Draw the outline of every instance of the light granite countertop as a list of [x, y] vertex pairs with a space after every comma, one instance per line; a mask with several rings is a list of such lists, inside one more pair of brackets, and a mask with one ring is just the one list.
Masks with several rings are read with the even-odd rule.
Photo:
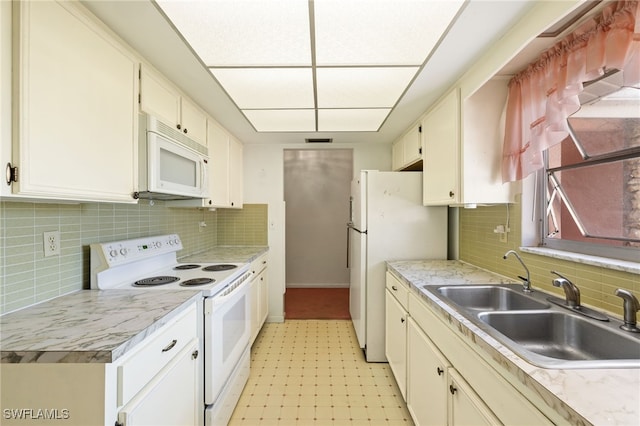
[[181, 262], [191, 262], [195, 263], [216, 262], [243, 263], [250, 263], [268, 250], [268, 246], [217, 246], [199, 253], [183, 257], [178, 260]]
[[0, 316], [0, 354], [2, 363], [111, 363], [201, 298], [201, 292], [193, 290], [172, 290], [153, 292], [153, 298], [148, 291], [124, 290], [81, 290], [17, 311]]
[[498, 364], [530, 390], [534, 392], [550, 407], [570, 424], [587, 425], [640, 425], [640, 369], [548, 369], [535, 366], [525, 361], [509, 349], [501, 344], [433, 294], [421, 288], [425, 285], [442, 284], [488, 284], [513, 283], [511, 279], [489, 272], [459, 261], [395, 261], [387, 263], [388, 269], [403, 281], [447, 322], [464, 335], [466, 343], [476, 348], [488, 358], [495, 360]]

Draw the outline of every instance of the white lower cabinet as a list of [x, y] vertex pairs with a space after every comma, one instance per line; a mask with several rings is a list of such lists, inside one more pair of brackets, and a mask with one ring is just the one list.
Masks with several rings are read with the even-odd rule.
[[406, 400], [406, 374], [407, 366], [406, 362], [407, 356], [406, 331], [406, 323], [407, 313], [401, 304], [395, 298], [388, 289], [386, 291], [385, 302], [385, 354], [391, 369], [393, 373], [403, 398]]
[[523, 384], [520, 388], [514, 379], [507, 379], [496, 362], [481, 355], [465, 341], [461, 332], [434, 313], [425, 301], [391, 273], [387, 271], [386, 282], [387, 293], [385, 313], [386, 327], [386, 353], [391, 369], [404, 397], [413, 420], [416, 425], [521, 425], [549, 425], [554, 423], [535, 406]]
[[198, 409], [197, 374], [198, 340], [193, 340], [179, 353], [127, 404], [118, 412], [118, 423], [122, 426], [155, 425], [198, 425], [200, 415]]
[[[2, 425], [62, 424], [69, 426], [104, 425], [109, 426], [156, 425], [179, 426], [189, 425], [199, 426], [204, 422], [202, 352], [198, 335], [199, 321], [202, 311], [195, 303], [147, 337], [114, 362], [62, 363], [0, 363], [0, 411], [2, 415]], [[55, 354], [42, 356], [55, 359]]]
[[407, 354], [407, 342], [408, 294], [409, 290], [406, 285], [387, 271], [386, 278], [385, 307], [385, 355], [395, 378], [403, 398], [406, 402]]
[[[423, 425], [437, 424], [462, 425], [497, 425], [501, 424], [518, 425], [549, 425], [553, 424], [522, 392], [527, 390], [518, 388], [515, 381], [507, 380], [500, 371], [500, 366], [483, 357], [464, 341], [460, 332], [445, 322], [431, 310], [421, 297], [411, 293], [409, 297], [408, 360], [407, 375], [408, 379], [407, 394], [408, 408], [416, 424]], [[446, 422], [442, 421], [443, 411], [446, 412]], [[446, 410], [442, 405], [446, 397]]]
[[413, 319], [409, 317], [407, 336], [407, 368], [410, 372], [407, 381], [407, 407], [416, 425], [447, 425], [447, 399], [448, 395], [447, 382], [447, 372], [450, 367], [448, 362], [418, 326]]
[[251, 282], [251, 331], [252, 333], [251, 342], [252, 344], [262, 327], [268, 315], [268, 296], [269, 290], [267, 276], [268, 254], [267, 252], [251, 263], [251, 271], [252, 275]]

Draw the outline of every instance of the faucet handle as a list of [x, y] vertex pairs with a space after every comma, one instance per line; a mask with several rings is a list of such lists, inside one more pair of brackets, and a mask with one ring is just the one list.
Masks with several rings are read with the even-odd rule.
[[552, 283], [554, 287], [558, 287], [562, 288], [565, 294], [566, 300], [566, 305], [570, 307], [578, 310], [581, 306], [580, 289], [567, 278], [561, 274], [556, 271], [551, 270], [551, 273], [556, 275], [560, 278], [553, 279]]
[[628, 290], [619, 288], [615, 290], [615, 295], [623, 299], [624, 319], [624, 324], [620, 326], [620, 328], [627, 331], [636, 332], [640, 332], [640, 329], [636, 325], [636, 312], [640, 311], [640, 303], [633, 293]]

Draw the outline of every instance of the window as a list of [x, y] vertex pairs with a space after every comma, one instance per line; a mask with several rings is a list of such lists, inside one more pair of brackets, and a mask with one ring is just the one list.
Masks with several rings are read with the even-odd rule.
[[542, 185], [539, 197], [545, 201], [543, 244], [548, 247], [633, 261], [640, 260], [640, 89], [621, 87], [622, 73], [615, 70], [592, 84], [585, 83], [585, 90], [581, 97], [581, 109], [568, 118], [570, 135], [561, 142], [545, 151], [546, 185]]

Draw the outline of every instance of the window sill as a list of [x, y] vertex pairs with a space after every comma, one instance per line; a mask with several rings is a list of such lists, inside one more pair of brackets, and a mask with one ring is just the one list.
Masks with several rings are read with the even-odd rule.
[[613, 259], [602, 257], [552, 249], [539, 247], [520, 247], [520, 251], [527, 253], [580, 263], [634, 274], [640, 274], [640, 263]]

